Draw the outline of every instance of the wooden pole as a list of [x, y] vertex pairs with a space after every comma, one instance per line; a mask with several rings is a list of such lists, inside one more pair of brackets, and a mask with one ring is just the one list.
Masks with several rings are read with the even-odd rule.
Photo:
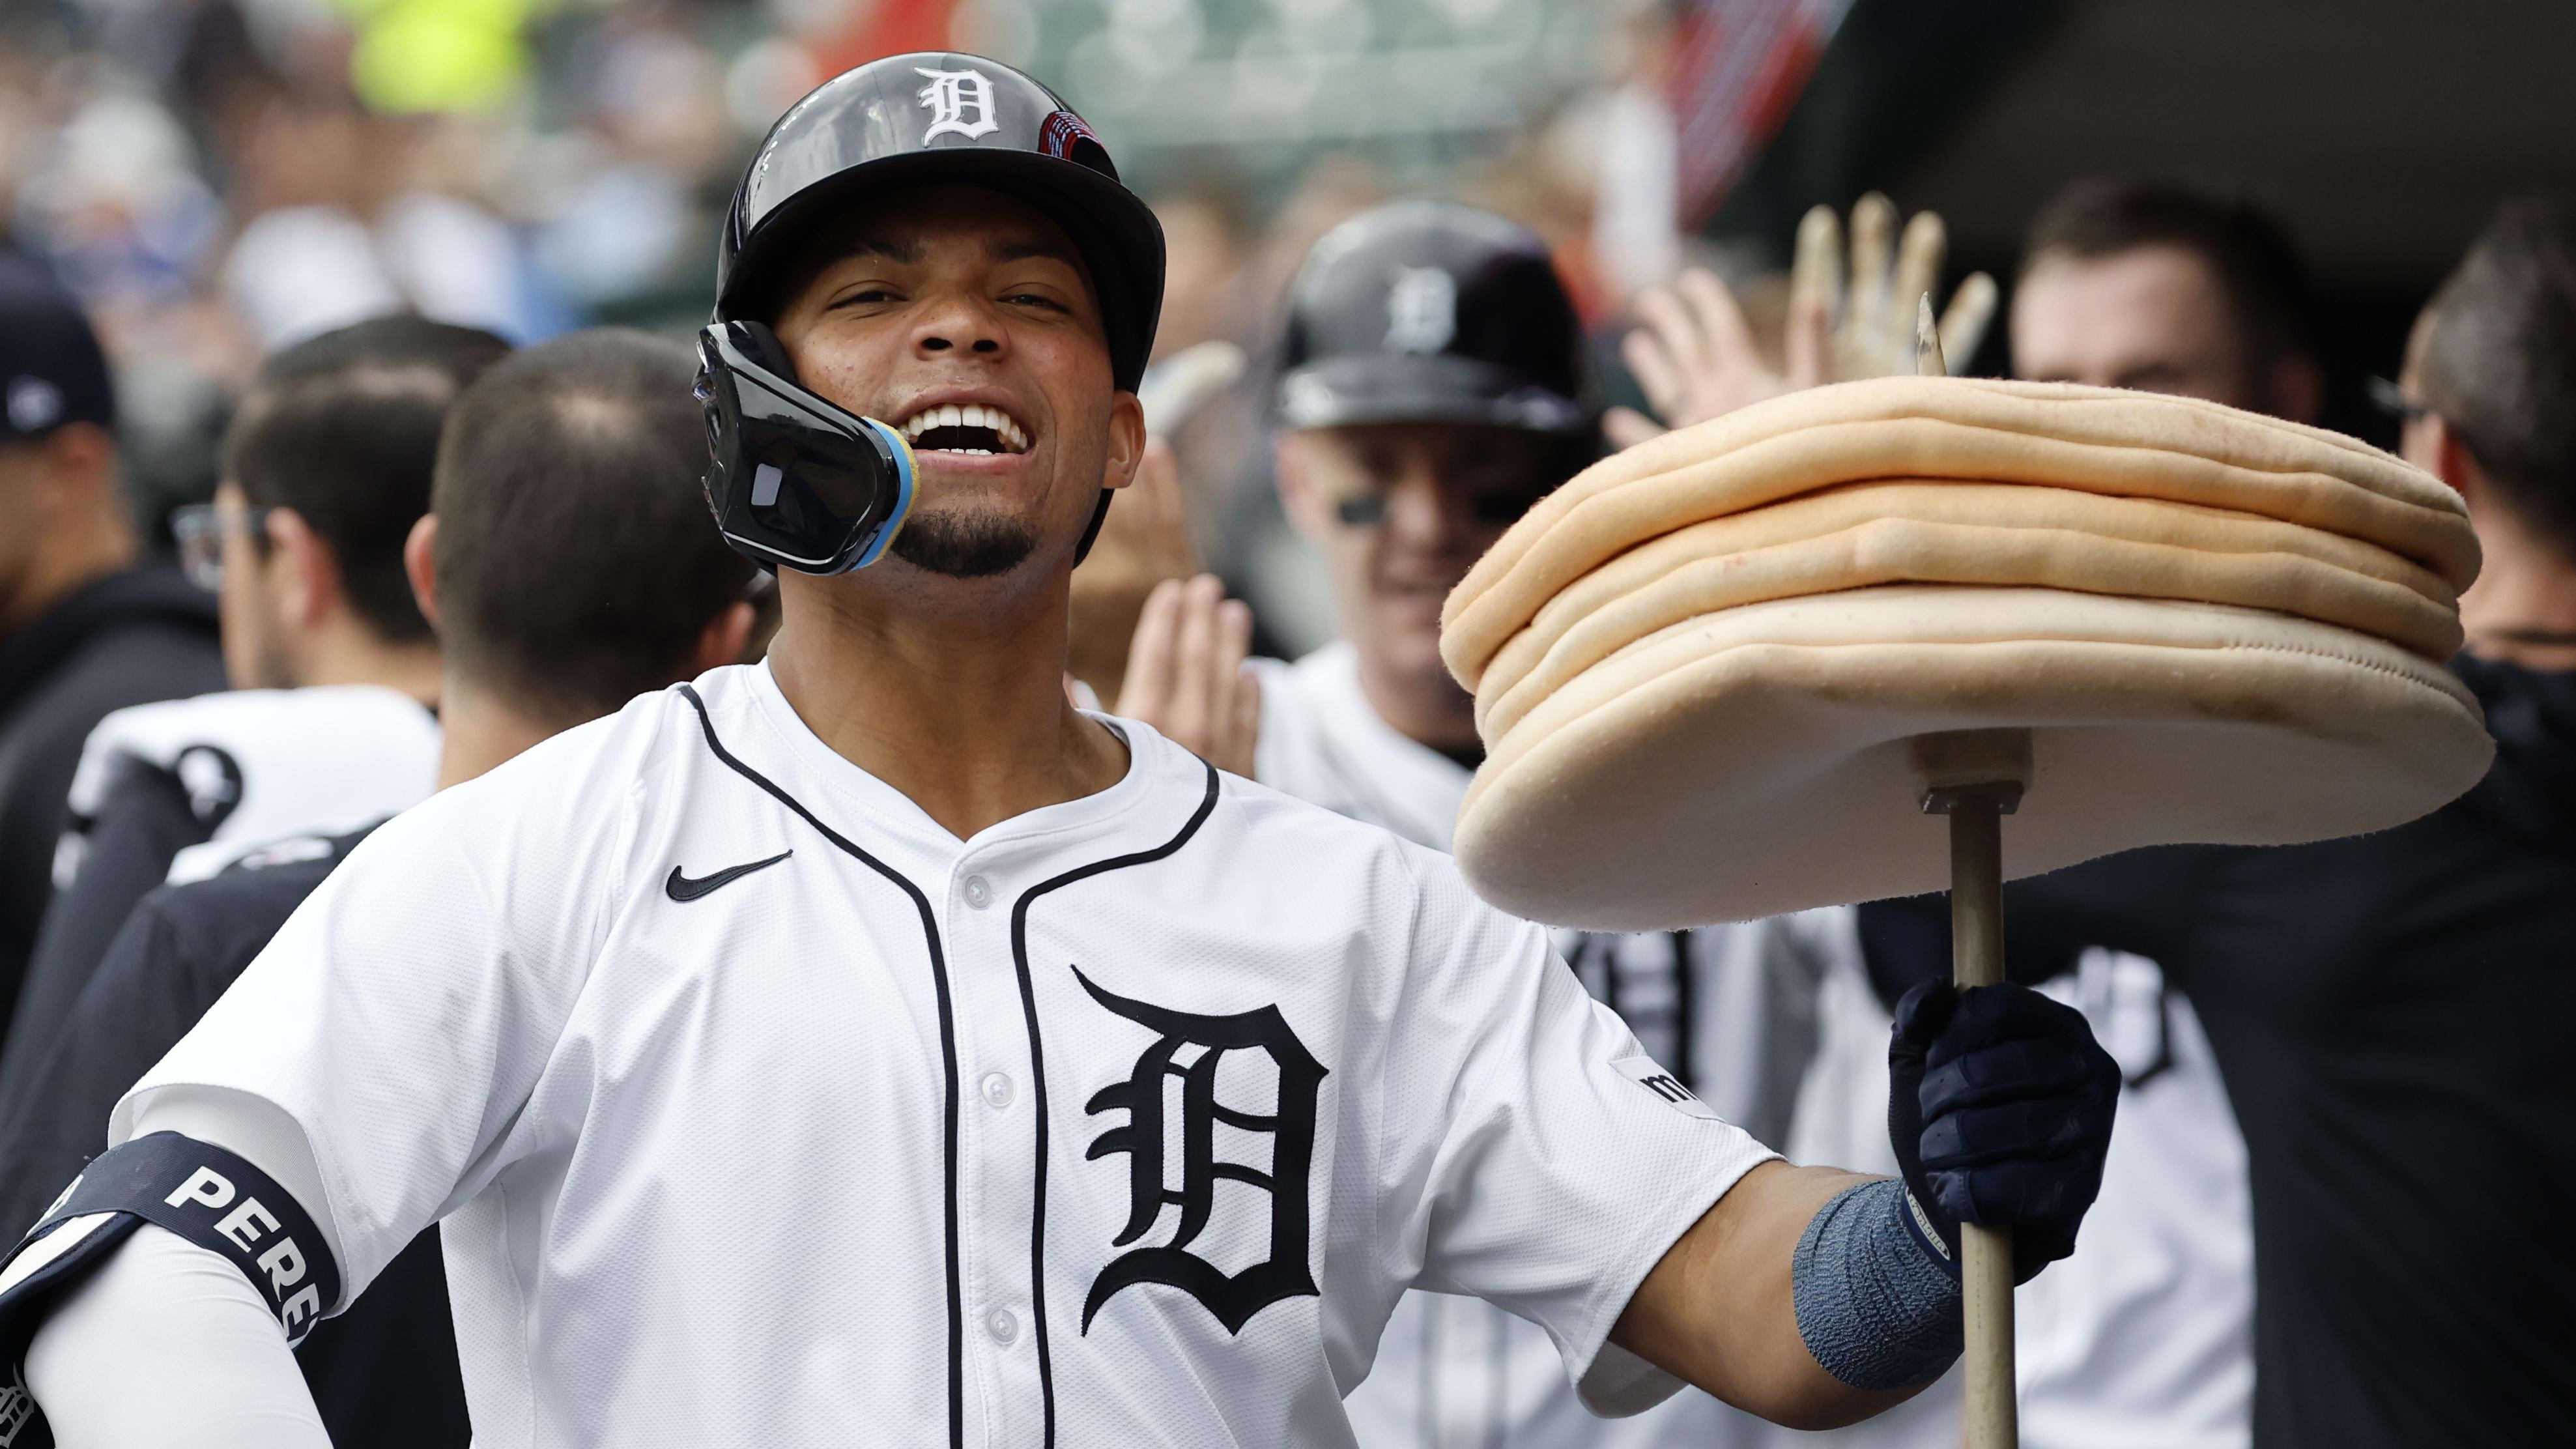
[[[1961, 1257], [1965, 1338], [1962, 1442], [1966, 1449], [2010, 1449], [2017, 1444], [2017, 1424], [2012, 1247], [2009, 1229], [1961, 1224]], [[2000, 983], [2004, 978], [2001, 902], [2001, 802], [1994, 788], [1959, 789], [1949, 812], [1952, 883], [1952, 941], [1955, 984], [1962, 989]]]
[[[2006, 728], [1929, 734], [1912, 739], [1912, 754], [1925, 812], [1949, 816], [1954, 982], [1961, 989], [2003, 982], [2001, 816], [2014, 812], [2033, 772], [2031, 731]], [[2009, 1230], [1962, 1223], [1960, 1237], [1964, 1324], [1962, 1438], [1963, 1449], [2014, 1449], [2018, 1445], [2011, 1237]], [[1919, 375], [1947, 375], [1928, 293], [1918, 305], [1916, 362]]]

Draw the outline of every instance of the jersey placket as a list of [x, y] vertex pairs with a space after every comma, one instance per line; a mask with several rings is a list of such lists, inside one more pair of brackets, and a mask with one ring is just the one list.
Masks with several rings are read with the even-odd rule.
[[952, 979], [958, 1025], [961, 1104], [958, 1173], [969, 1441], [1003, 1449], [1035, 1449], [1043, 1443], [1045, 1407], [1037, 1338], [1040, 1327], [1031, 1300], [1037, 1091], [1011, 942], [1011, 913], [1024, 870], [1015, 870], [1007, 841], [974, 846], [959, 856], [947, 874], [944, 930], [953, 950]]

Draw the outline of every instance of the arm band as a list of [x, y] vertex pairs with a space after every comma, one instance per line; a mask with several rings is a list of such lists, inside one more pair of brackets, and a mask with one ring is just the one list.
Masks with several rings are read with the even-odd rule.
[[260, 1169], [225, 1149], [173, 1133], [161, 1132], [132, 1139], [95, 1159], [55, 1202], [0, 1268], [0, 1355], [5, 1355], [6, 1384], [0, 1387], [0, 1442], [12, 1449], [42, 1449], [53, 1442], [24, 1387], [23, 1360], [30, 1341], [64, 1291], [97, 1269], [142, 1223], [151, 1222], [233, 1264], [258, 1292], [291, 1344], [298, 1343], [322, 1315], [338, 1306], [341, 1277], [324, 1236], [300, 1202]]
[[1794, 1253], [1792, 1269], [1793, 1304], [1800, 1336], [1818, 1363], [1840, 1382], [1863, 1390], [1888, 1390], [1918, 1386], [1939, 1376], [1963, 1350], [1960, 1286], [1955, 1278], [1931, 1256], [1906, 1219], [1910, 1207], [1902, 1181], [1887, 1179], [1854, 1186], [1831, 1199], [1813, 1216]]

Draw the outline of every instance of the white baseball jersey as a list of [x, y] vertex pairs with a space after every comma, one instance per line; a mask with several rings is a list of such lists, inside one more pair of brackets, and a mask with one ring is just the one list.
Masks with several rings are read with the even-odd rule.
[[[1809, 1051], [1816, 978], [1823, 969], [1798, 918], [1695, 931], [1625, 935], [1557, 931], [1554, 943], [1595, 997], [1619, 1012], [1658, 1060], [1723, 1117], [1773, 1141], [1784, 1128]], [[1416, 1292], [1397, 1309], [1371, 1376], [1348, 1401], [1353, 1426], [1366, 1449], [1505, 1449], [1582, 1444], [1600, 1449], [1721, 1449], [1742, 1442], [1756, 1421], [1694, 1390], [1630, 1419], [1605, 1424], [1589, 1415], [1553, 1364], [1556, 1353], [1544, 1328], [1476, 1299]], [[1470, 770], [1402, 734], [1379, 717], [1360, 689], [1355, 651], [1344, 641], [1290, 663], [1257, 659], [1264, 704], [1255, 769], [1262, 783], [1446, 852]]]
[[175, 882], [206, 878], [251, 849], [289, 834], [343, 834], [421, 801], [434, 787], [442, 736], [435, 716], [412, 697], [382, 686], [364, 684], [223, 692], [128, 707], [107, 715], [89, 734], [70, 787], [68, 804], [76, 826], [56, 850], [56, 887], [68, 888], [86, 851], [78, 824], [95, 815], [123, 771], [137, 767], [166, 771], [181, 784], [210, 838], [180, 850], [168, 873]]
[[2022, 1438], [2026, 1449], [2245, 1449], [2252, 1441], [2254, 1273], [2247, 1151], [2211, 1047], [2187, 998], [2168, 988], [2161, 967], [2146, 958], [2096, 947], [2082, 953], [2076, 971], [2041, 988], [2084, 1011], [2101, 1043], [2119, 1061], [2125, 1082], [2099, 1197], [2086, 1218], [2074, 1253], [2021, 1289], [2015, 1317]]
[[1476, 902], [1443, 857], [1208, 768], [1143, 725], [1118, 721], [1132, 764], [1114, 787], [958, 838], [812, 735], [763, 666], [725, 668], [554, 739], [384, 825], [328, 879], [236, 986], [116, 1112], [119, 1141], [148, 1093], [185, 1084], [243, 1094], [301, 1125], [353, 1292], [426, 1224], [441, 1219], [465, 1381], [479, 1447], [643, 1444], [1348, 1446], [1342, 1394], [1365, 1374], [1397, 1297], [1415, 1285], [1489, 1297], [1546, 1326], [1560, 1365], [1603, 1410], [1635, 1410], [1675, 1385], [1604, 1339], [1643, 1274], [1766, 1149], [1685, 1097], [1549, 952], [1544, 934]]

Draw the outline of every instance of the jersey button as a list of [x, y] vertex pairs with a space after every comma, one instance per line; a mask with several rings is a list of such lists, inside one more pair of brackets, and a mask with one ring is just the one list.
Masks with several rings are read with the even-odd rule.
[[989, 905], [992, 899], [991, 887], [984, 877], [979, 876], [969, 876], [963, 883], [963, 894], [968, 906], [977, 909], [982, 909]]
[[1013, 1342], [1017, 1333], [1016, 1317], [1008, 1309], [996, 1309], [987, 1318], [987, 1328], [992, 1338], [999, 1344], [1007, 1346]]
[[1008, 1108], [1014, 1097], [1014, 1085], [1008, 1076], [998, 1071], [986, 1075], [981, 1081], [980, 1088], [983, 1096], [990, 1106], [996, 1109]]

